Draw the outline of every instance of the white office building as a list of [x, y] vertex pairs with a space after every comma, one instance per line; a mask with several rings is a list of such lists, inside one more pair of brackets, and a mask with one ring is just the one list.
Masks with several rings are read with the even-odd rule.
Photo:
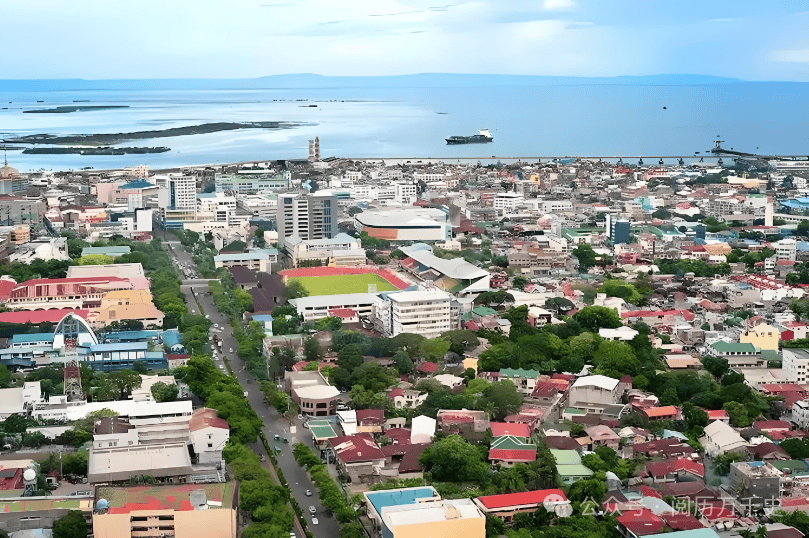
[[277, 222], [279, 237], [279, 242], [282, 247], [287, 248], [285, 238], [296, 236], [302, 240], [311, 240], [331, 238], [338, 233], [338, 204], [336, 196], [304, 193], [287, 193], [278, 195]]
[[431, 287], [412, 291], [403, 291], [379, 294], [374, 301], [374, 312], [375, 324], [380, 333], [389, 338], [402, 333], [420, 334], [428, 338], [435, 337], [445, 332], [455, 329], [458, 322], [452, 307], [452, 298], [450, 294], [439, 289]]

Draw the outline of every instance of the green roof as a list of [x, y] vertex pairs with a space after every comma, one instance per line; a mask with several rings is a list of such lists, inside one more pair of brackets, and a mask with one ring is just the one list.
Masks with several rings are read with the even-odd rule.
[[781, 354], [776, 350], [760, 350], [762, 358], [769, 360], [781, 360], [782, 358]]
[[584, 411], [577, 408], [569, 407], [565, 409], [563, 413], [568, 414], [584, 415], [587, 413]]
[[483, 317], [487, 316], [496, 315], [497, 311], [489, 307], [476, 307], [471, 311], [476, 315]]
[[790, 469], [794, 475], [794, 473], [804, 473], [809, 472], [809, 466], [802, 460], [775, 460], [770, 462], [775, 468], [781, 471], [785, 469]]
[[128, 246], [107, 246], [103, 247], [83, 247], [81, 256], [94, 255], [107, 255], [112, 257], [129, 254], [131, 253], [131, 248]]
[[579, 453], [575, 450], [568, 450], [550, 449], [551, 453], [554, 457], [558, 466], [567, 465], [581, 465], [581, 457]]
[[559, 475], [564, 477], [565, 476], [569, 477], [582, 476], [591, 476], [594, 472], [582, 464], [563, 464], [561, 465], [557, 464], [557, 470]]
[[729, 343], [721, 340], [711, 345], [711, 347], [716, 351], [724, 353], [755, 353], [757, 348], [751, 343]]
[[38, 511], [56, 509], [80, 510], [83, 506], [89, 508], [90, 501], [86, 499], [54, 500], [49, 498], [35, 497], [30, 499], [9, 501], [0, 501], [0, 511], [8, 513], [13, 512], [17, 513], [19, 512]]
[[540, 372], [533, 370], [521, 369], [523, 368], [515, 369], [506, 368], [499, 371], [499, 376], [502, 378], [529, 378], [536, 379], [540, 374]]
[[312, 432], [313, 436], [318, 439], [326, 439], [330, 438], [337, 437], [337, 435], [333, 428], [331, 423], [327, 421], [309, 421], [309, 427]]
[[465, 312], [460, 316], [460, 320], [463, 322], [466, 322], [472, 320], [472, 312]]
[[494, 437], [491, 443], [490, 449], [513, 450], [535, 450], [537, 449], [536, 445], [527, 442], [526, 438], [509, 435]]

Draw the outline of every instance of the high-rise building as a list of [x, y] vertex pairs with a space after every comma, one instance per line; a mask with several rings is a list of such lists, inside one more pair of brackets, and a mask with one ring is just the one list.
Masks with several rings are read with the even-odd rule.
[[166, 176], [155, 176], [153, 179], [157, 181], [159, 189], [158, 200], [159, 209], [172, 210], [183, 210], [194, 209], [196, 205], [196, 179], [192, 176], [188, 176], [177, 174], [170, 174]]
[[320, 152], [319, 139], [317, 136], [314, 140], [309, 140], [309, 154], [308, 159], [310, 162], [319, 161], [321, 160]]
[[280, 243], [282, 247], [286, 247], [285, 239], [294, 236], [302, 240], [331, 239], [338, 233], [338, 204], [336, 196], [328, 195], [321, 195], [317, 192], [313, 194], [303, 193], [287, 193], [278, 195], [277, 222]]
[[631, 244], [631, 231], [630, 222], [625, 219], [616, 219], [609, 214], [607, 214], [605, 218], [605, 230], [609, 238], [613, 245], [622, 244]]

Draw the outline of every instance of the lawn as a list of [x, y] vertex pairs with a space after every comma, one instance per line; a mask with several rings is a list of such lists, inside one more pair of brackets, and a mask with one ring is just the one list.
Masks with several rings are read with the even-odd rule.
[[288, 280], [298, 280], [310, 294], [311, 296], [344, 294], [359, 293], [368, 293], [368, 284], [376, 284], [377, 291], [395, 291], [397, 288], [378, 275], [372, 274], [352, 275], [338, 275], [311, 277], [295, 277]]

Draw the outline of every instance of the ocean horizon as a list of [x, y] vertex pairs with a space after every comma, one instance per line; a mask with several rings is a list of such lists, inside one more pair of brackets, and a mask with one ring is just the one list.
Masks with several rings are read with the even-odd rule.
[[[9, 164], [22, 171], [117, 168], [145, 164], [155, 169], [218, 163], [306, 158], [309, 138], [320, 137], [322, 157], [363, 158], [445, 158], [567, 156], [624, 156], [628, 158], [704, 154], [719, 134], [727, 147], [743, 151], [771, 154], [809, 155], [809, 138], [804, 119], [809, 111], [809, 82], [756, 82], [697, 75], [598, 78], [428, 74], [387, 77], [327, 77], [303, 74], [239, 80], [193, 79], [90, 81], [77, 79], [18, 81], [0, 80], [0, 119], [3, 139], [39, 134], [72, 135], [150, 131], [220, 122], [289, 122], [299, 126], [280, 130], [252, 129], [117, 142], [114, 147], [170, 147], [167, 153], [107, 156], [25, 154], [9, 150]], [[444, 138], [455, 135], [471, 135], [487, 127], [495, 138], [491, 144], [447, 146]], [[29, 112], [76, 105], [110, 107], [57, 114]]]

